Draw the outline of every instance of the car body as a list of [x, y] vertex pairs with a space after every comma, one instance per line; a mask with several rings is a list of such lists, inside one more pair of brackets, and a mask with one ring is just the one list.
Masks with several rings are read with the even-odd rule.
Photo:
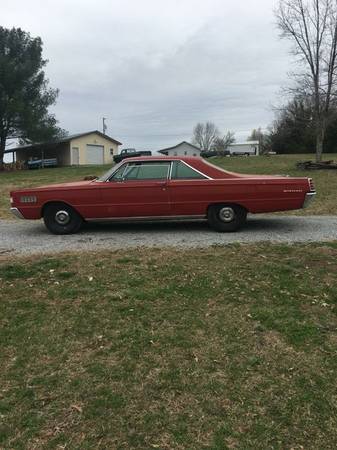
[[44, 219], [47, 228], [53, 233], [64, 234], [78, 231], [83, 221], [146, 220], [167, 220], [207, 218], [213, 228], [219, 231], [234, 231], [241, 227], [245, 221], [247, 213], [263, 213], [299, 209], [305, 207], [315, 197], [315, 190], [311, 179], [303, 177], [273, 176], [267, 175], [246, 175], [226, 171], [200, 158], [194, 157], [173, 157], [162, 156], [133, 158], [122, 161], [101, 177], [94, 180], [57, 184], [11, 191], [11, 210], [16, 216], [27, 219]]

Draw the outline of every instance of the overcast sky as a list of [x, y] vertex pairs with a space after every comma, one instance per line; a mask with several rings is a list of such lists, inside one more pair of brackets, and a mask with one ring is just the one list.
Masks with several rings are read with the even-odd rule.
[[44, 44], [44, 57], [50, 60], [46, 69], [51, 86], [61, 89], [57, 104], [53, 109], [62, 127], [72, 133], [102, 128], [101, 117], [107, 117], [108, 134], [123, 142], [124, 147], [155, 150], [191, 139], [193, 127], [198, 121], [214, 121], [221, 131], [230, 130], [235, 131], [237, 141], [246, 139], [251, 129], [268, 126], [273, 119], [272, 105], [279, 102], [280, 87], [286, 83], [290, 60], [286, 43], [279, 40], [273, 13], [275, 0], [256, 0], [252, 3], [245, 0], [71, 0], [1, 0], [1, 25], [7, 27], [20, 27], [34, 36], [40, 36]]

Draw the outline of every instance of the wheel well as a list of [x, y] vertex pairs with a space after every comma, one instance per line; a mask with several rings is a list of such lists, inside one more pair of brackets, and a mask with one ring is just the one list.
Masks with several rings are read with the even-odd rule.
[[44, 215], [45, 210], [48, 206], [53, 205], [64, 205], [72, 209], [83, 218], [81, 214], [71, 205], [66, 202], [60, 201], [48, 201], [42, 206], [41, 213], [41, 217], [45, 216]]
[[215, 202], [217, 203], [212, 203], [208, 205], [207, 210], [207, 215], [209, 210], [212, 206], [237, 206], [243, 209], [248, 213], [249, 211], [246, 207], [239, 203], [231, 202]]

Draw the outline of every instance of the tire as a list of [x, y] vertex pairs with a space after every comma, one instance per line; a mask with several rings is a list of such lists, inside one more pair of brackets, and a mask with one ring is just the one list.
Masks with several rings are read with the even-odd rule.
[[44, 208], [43, 215], [44, 223], [47, 228], [51, 233], [61, 235], [70, 234], [78, 232], [81, 227], [83, 223], [82, 217], [71, 207], [65, 204], [61, 203], [51, 203]]
[[232, 232], [236, 231], [242, 227], [246, 221], [247, 213], [246, 209], [242, 208], [241, 206], [228, 204], [223, 204], [219, 205], [213, 205], [209, 207], [207, 216], [208, 222], [211, 228], [219, 232]]

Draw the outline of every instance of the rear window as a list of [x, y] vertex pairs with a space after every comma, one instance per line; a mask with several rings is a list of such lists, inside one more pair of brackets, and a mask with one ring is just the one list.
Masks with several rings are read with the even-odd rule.
[[180, 161], [174, 161], [173, 164], [172, 170], [171, 179], [204, 179], [207, 178], [192, 168], [188, 166]]

